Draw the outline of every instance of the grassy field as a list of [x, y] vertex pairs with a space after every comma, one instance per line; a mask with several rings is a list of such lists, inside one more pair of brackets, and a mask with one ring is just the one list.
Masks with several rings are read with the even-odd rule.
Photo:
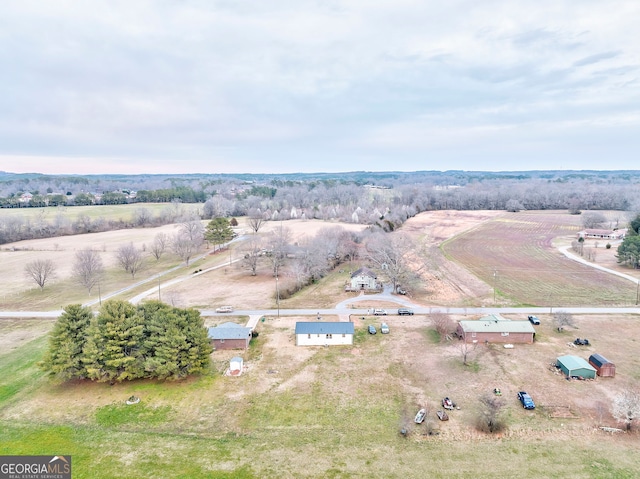
[[[353, 318], [357, 333], [353, 347], [303, 348], [294, 346], [295, 317], [270, 317], [258, 325], [259, 336], [243, 356], [247, 369], [239, 378], [221, 375], [237, 351], [214, 351], [209, 373], [177, 383], [141, 381], [111, 385], [82, 382], [53, 383], [37, 368], [52, 321], [0, 320], [0, 454], [72, 454], [75, 478], [226, 478], [427, 477], [440, 478], [517, 477], [572, 478], [639, 478], [637, 455], [638, 433], [605, 434], [598, 426], [619, 426], [610, 414], [610, 402], [620, 391], [640, 380], [640, 360], [636, 354], [640, 325], [635, 315], [576, 316], [576, 326], [561, 334], [554, 329], [550, 315], [540, 315], [535, 344], [506, 349], [493, 345], [480, 345], [472, 352], [468, 366], [463, 366], [457, 342], [441, 342], [425, 316], [385, 316], [392, 333], [372, 336], [366, 333], [367, 324], [379, 325], [380, 317]], [[446, 252], [481, 277], [491, 262], [503, 259], [504, 271], [498, 281], [499, 302], [535, 305], [539, 287], [532, 287], [529, 296], [517, 289], [518, 271], [530, 264], [531, 271], [552, 271], [565, 266], [551, 244], [553, 230], [569, 236], [573, 230], [560, 220], [538, 218], [532, 213], [528, 216], [499, 216], [485, 220], [494, 227], [486, 229], [484, 222], [444, 246]], [[253, 278], [235, 264], [199, 276], [190, 271], [230, 260], [226, 250], [178, 272], [191, 278], [163, 291], [163, 300], [182, 305], [207, 307], [229, 302], [245, 308], [275, 307], [273, 279], [266, 268]], [[550, 364], [558, 355], [575, 354], [585, 358], [597, 351], [617, 363], [617, 378], [592, 381], [565, 381]], [[337, 292], [349, 274], [346, 267], [281, 304], [283, 308], [331, 306], [344, 297]], [[488, 436], [475, 430], [479, 396], [498, 387], [504, 392], [506, 431]], [[438, 422], [435, 413], [443, 396], [450, 396], [460, 405], [447, 422]], [[504, 242], [475, 254], [471, 241], [475, 233]], [[535, 411], [524, 411], [516, 399], [516, 392], [525, 389], [538, 404]], [[584, 288], [604, 283], [607, 278], [586, 274], [580, 268], [568, 278], [581, 277]], [[428, 421], [418, 427], [412, 419], [420, 407], [428, 408]], [[559, 295], [566, 277], [545, 276]], [[593, 345], [580, 349], [571, 346], [572, 338], [588, 337]], [[142, 398], [140, 403], [129, 407], [124, 402], [131, 394]], [[512, 242], [490, 235], [497, 225]], [[524, 244], [529, 234], [537, 240], [529, 252]], [[410, 429], [407, 438], [398, 433], [402, 427]], [[128, 281], [123, 275], [110, 285]], [[593, 304], [602, 290], [595, 287]]]
[[38, 208], [0, 208], [0, 218], [20, 218], [32, 222], [45, 221], [50, 222], [59, 217], [70, 220], [74, 220], [80, 216], [86, 216], [94, 220], [100, 218], [110, 221], [119, 221], [130, 222], [134, 217], [135, 211], [139, 209], [146, 209], [153, 218], [160, 216], [167, 211], [172, 211], [179, 208], [185, 211], [191, 211], [200, 212], [202, 208], [202, 204], [181, 203], [179, 204], [165, 203], [132, 203], [134, 204], [113, 205], [69, 206]]
[[[387, 336], [365, 334], [365, 323], [357, 322], [358, 334], [354, 347], [326, 348], [297, 348], [291, 344], [292, 319], [270, 319], [261, 325], [261, 335], [245, 358], [249, 369], [239, 378], [223, 377], [219, 371], [234, 352], [216, 352], [210, 374], [177, 383], [134, 382], [113, 385], [84, 383], [55, 384], [34, 366], [46, 346], [42, 336], [0, 357], [0, 415], [3, 425], [0, 435], [0, 454], [72, 454], [75, 478], [160, 477], [166, 478], [233, 477], [405, 477], [466, 478], [487, 477], [510, 478], [516, 475], [556, 478], [632, 478], [640, 474], [636, 435], [611, 435], [595, 429], [597, 422], [580, 399], [587, 394], [601, 398], [610, 381], [568, 383], [542, 367], [532, 378], [523, 377], [527, 369], [560, 345], [564, 337], [554, 338], [550, 326], [541, 331], [541, 344], [509, 351], [491, 348], [477, 353], [472, 369], [463, 367], [452, 345], [435, 343], [425, 318], [388, 317], [393, 332]], [[477, 433], [474, 428], [475, 398], [490, 385], [499, 384], [505, 394], [508, 429], [497, 437]], [[438, 401], [446, 392], [461, 405], [461, 410], [452, 412], [450, 422], [438, 423], [434, 413]], [[525, 383], [540, 406], [533, 412], [523, 411], [515, 399], [515, 391]], [[545, 404], [570, 404], [575, 418], [550, 418]], [[428, 425], [412, 425], [413, 414], [422, 405], [429, 409]], [[582, 320], [581, 335], [591, 335], [597, 328], [596, 322]], [[143, 399], [138, 405], [126, 406], [123, 401], [133, 393]], [[621, 382], [639, 364], [620, 367]], [[401, 427], [408, 426], [411, 434], [405, 438], [398, 433]], [[513, 361], [527, 367], [508, 370]], [[606, 413], [602, 424], [614, 425]], [[425, 354], [411, 354], [411, 345]], [[636, 322], [625, 320], [625, 329]], [[633, 347], [630, 339], [622, 348]]]
[[[575, 234], [581, 229], [579, 216], [570, 216], [565, 212], [530, 212], [526, 211], [492, 219], [445, 242], [442, 248], [447, 257], [459, 263], [496, 290], [496, 300], [497, 304], [549, 306], [626, 306], [635, 305], [637, 297], [637, 286], [631, 282], [567, 259], [557, 249], [553, 242], [562, 237], [567, 245], [575, 238]], [[600, 248], [604, 251], [604, 241]], [[633, 274], [628, 268], [626, 273]]]

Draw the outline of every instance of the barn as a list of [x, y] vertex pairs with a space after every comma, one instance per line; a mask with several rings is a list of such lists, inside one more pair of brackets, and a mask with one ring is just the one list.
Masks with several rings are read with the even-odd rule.
[[296, 346], [317, 346], [340, 345], [353, 345], [354, 327], [353, 322], [297, 322], [295, 330]]
[[251, 338], [251, 328], [245, 327], [232, 322], [226, 322], [216, 327], [210, 327], [208, 330], [208, 337], [215, 350], [247, 349]]
[[503, 317], [498, 314], [494, 314], [475, 320], [462, 320], [458, 322], [456, 334], [461, 339], [468, 343], [520, 343], [529, 344], [533, 343], [535, 335], [535, 329], [529, 321], [512, 321]]
[[595, 353], [590, 356], [588, 361], [590, 365], [595, 368], [598, 376], [605, 377], [615, 377], [615, 364], [611, 362], [601, 355], [596, 353]]
[[570, 355], [566, 355], [557, 358], [556, 366], [568, 377], [574, 376], [584, 378], [595, 379], [596, 375], [596, 369], [590, 365], [587, 361], [579, 357]]

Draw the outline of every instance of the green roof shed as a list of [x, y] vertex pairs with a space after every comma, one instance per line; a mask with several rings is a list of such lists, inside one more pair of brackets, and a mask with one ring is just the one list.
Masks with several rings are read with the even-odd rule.
[[570, 355], [566, 355], [557, 358], [557, 362], [556, 364], [563, 372], [567, 377], [576, 376], [586, 378], [595, 379], [596, 375], [596, 369], [590, 365], [587, 361], [579, 357]]

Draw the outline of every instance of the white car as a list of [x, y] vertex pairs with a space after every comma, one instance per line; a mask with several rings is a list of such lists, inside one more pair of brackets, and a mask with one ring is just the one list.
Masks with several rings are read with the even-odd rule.
[[373, 315], [379, 316], [382, 315], [387, 315], [387, 313], [385, 309], [374, 309], [373, 311]]
[[219, 306], [216, 310], [217, 313], [228, 313], [233, 312], [234, 308], [231, 306], [221, 306], [220, 308]]
[[389, 326], [387, 325], [388, 324], [383, 322], [381, 325], [380, 330], [382, 334], [388, 334], [389, 332]]

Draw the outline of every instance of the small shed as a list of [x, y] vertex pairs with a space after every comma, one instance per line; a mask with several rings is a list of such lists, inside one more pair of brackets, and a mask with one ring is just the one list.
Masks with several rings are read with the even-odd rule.
[[605, 377], [615, 377], [615, 364], [611, 362], [601, 355], [596, 353], [595, 353], [590, 356], [588, 361], [590, 365], [595, 368], [598, 376]]
[[564, 374], [568, 377], [574, 376], [589, 379], [595, 379], [596, 375], [596, 369], [590, 365], [587, 361], [579, 357], [570, 355], [566, 355], [557, 358], [556, 366], [562, 370]]
[[229, 370], [231, 375], [240, 375], [243, 369], [243, 359], [244, 358], [236, 356], [238, 357], [233, 357], [230, 361], [230, 366]]

